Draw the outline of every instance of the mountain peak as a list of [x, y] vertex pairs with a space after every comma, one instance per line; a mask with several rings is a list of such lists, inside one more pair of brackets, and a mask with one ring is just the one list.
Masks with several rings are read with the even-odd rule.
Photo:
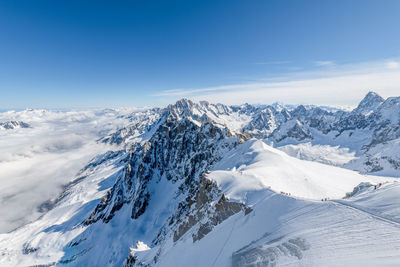
[[179, 117], [180, 116], [184, 116], [190, 114], [192, 109], [195, 104], [190, 100], [185, 98], [183, 98], [179, 100], [174, 104], [169, 105], [168, 108], [169, 112], [174, 114]]
[[185, 105], [189, 104], [193, 104], [194, 103], [190, 100], [186, 98], [184, 98], [177, 100], [178, 101], [174, 104], [185, 104]]
[[354, 111], [358, 113], [360, 113], [366, 115], [371, 112], [375, 111], [380, 104], [384, 102], [384, 100], [381, 96], [376, 93], [372, 91], [369, 91]]
[[380, 95], [373, 91], [369, 91], [364, 98], [364, 100], [367, 99], [378, 99], [384, 101], [384, 100]]

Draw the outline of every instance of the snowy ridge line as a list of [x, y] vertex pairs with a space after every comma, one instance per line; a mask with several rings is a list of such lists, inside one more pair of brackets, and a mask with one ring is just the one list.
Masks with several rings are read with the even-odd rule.
[[277, 149], [267, 145], [262, 141], [255, 139], [251, 139], [239, 145], [236, 149], [231, 151], [211, 169], [211, 172], [206, 176], [210, 179], [215, 180], [222, 190], [230, 199], [249, 204], [253, 204], [254, 194], [259, 194], [264, 190], [268, 190], [287, 196], [296, 196], [296, 198], [306, 200], [337, 199], [342, 198], [349, 192], [362, 182], [369, 181], [367, 182], [376, 183], [388, 181], [393, 181], [394, 178], [361, 175], [357, 172], [316, 162], [307, 161], [292, 157]]

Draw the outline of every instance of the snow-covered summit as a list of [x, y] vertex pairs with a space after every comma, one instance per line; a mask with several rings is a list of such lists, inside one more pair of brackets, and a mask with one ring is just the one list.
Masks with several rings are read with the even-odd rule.
[[368, 92], [367, 94], [362, 100], [354, 111], [354, 112], [359, 113], [365, 115], [367, 115], [372, 112], [376, 111], [379, 106], [380, 105], [385, 101], [383, 98], [376, 93], [371, 91], [372, 92]]
[[342, 198], [356, 186], [362, 182], [367, 182], [376, 183], [386, 181], [392, 181], [392, 179], [361, 175], [356, 172], [311, 161], [305, 161], [289, 156], [285, 153], [266, 144], [260, 140], [252, 139], [240, 145], [214, 166], [208, 177], [216, 181], [228, 197], [247, 203], [248, 198], [253, 191], [258, 191], [267, 188], [275, 191], [288, 193], [292, 196], [319, 200], [322, 198]]

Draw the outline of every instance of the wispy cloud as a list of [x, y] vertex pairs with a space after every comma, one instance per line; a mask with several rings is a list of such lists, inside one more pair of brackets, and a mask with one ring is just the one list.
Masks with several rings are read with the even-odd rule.
[[386, 67], [389, 69], [399, 69], [400, 67], [400, 63], [399, 61], [395, 61], [391, 60], [387, 62], [386, 63]]
[[289, 64], [292, 62], [290, 61], [267, 61], [263, 62], [257, 62], [253, 64], [262, 65], [278, 65]]
[[333, 66], [336, 64], [332, 61], [315, 61], [315, 63], [314, 61], [315, 65], [320, 66]]
[[207, 100], [211, 102], [219, 102], [229, 104], [240, 104], [245, 102], [252, 103], [271, 103], [277, 101], [296, 104], [303, 103], [307, 103], [329, 105], [349, 105], [356, 104], [363, 96], [367, 92], [371, 90], [376, 91], [384, 97], [399, 95], [400, 81], [400, 62], [396, 59], [386, 60], [348, 64], [335, 64], [335, 68], [326, 68], [316, 71], [303, 71], [293, 72], [271, 79], [258, 82], [231, 84], [201, 88], [186, 88], [171, 90], [166, 90], [159, 93], [156, 96], [170, 99], [171, 100], [183, 97], [187, 97], [196, 100]]

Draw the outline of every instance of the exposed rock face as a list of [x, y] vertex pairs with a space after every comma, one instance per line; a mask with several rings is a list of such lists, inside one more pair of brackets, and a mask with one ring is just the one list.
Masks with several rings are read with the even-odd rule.
[[197, 225], [196, 231], [192, 234], [193, 242], [199, 240], [209, 233], [214, 227], [236, 213], [243, 211], [247, 214], [251, 211], [251, 208], [245, 206], [244, 204], [235, 202], [229, 202], [216, 185], [216, 184], [204, 177], [203, 177], [200, 184], [197, 187], [195, 196], [185, 201], [181, 206], [186, 207], [185, 210], [179, 210], [175, 217], [171, 217], [170, 222], [175, 222], [176, 228], [173, 239], [175, 243], [179, 239], [194, 226]]
[[164, 178], [173, 183], [179, 183], [182, 191], [194, 182], [199, 180], [200, 174], [204, 173], [210, 165], [219, 159], [219, 152], [223, 150], [230, 149], [237, 141], [231, 140], [227, 137], [229, 131], [216, 127], [209, 123], [205, 123], [199, 126], [190, 120], [185, 118], [180, 121], [173, 116], [168, 116], [163, 124], [159, 126], [152, 137], [147, 141], [142, 144], [136, 144], [129, 151], [130, 155], [122, 176], [104, 198], [86, 222], [87, 225], [100, 219], [107, 223], [124, 204], [132, 203], [132, 219], [136, 219], [144, 213], [149, 202], [151, 195], [149, 184], [151, 182], [157, 182]]
[[358, 186], [354, 187], [353, 191], [351, 192], [346, 193], [346, 194], [345, 198], [349, 198], [355, 196], [369, 188], [373, 186], [375, 186], [368, 182], [362, 182], [364, 183], [360, 183]]

